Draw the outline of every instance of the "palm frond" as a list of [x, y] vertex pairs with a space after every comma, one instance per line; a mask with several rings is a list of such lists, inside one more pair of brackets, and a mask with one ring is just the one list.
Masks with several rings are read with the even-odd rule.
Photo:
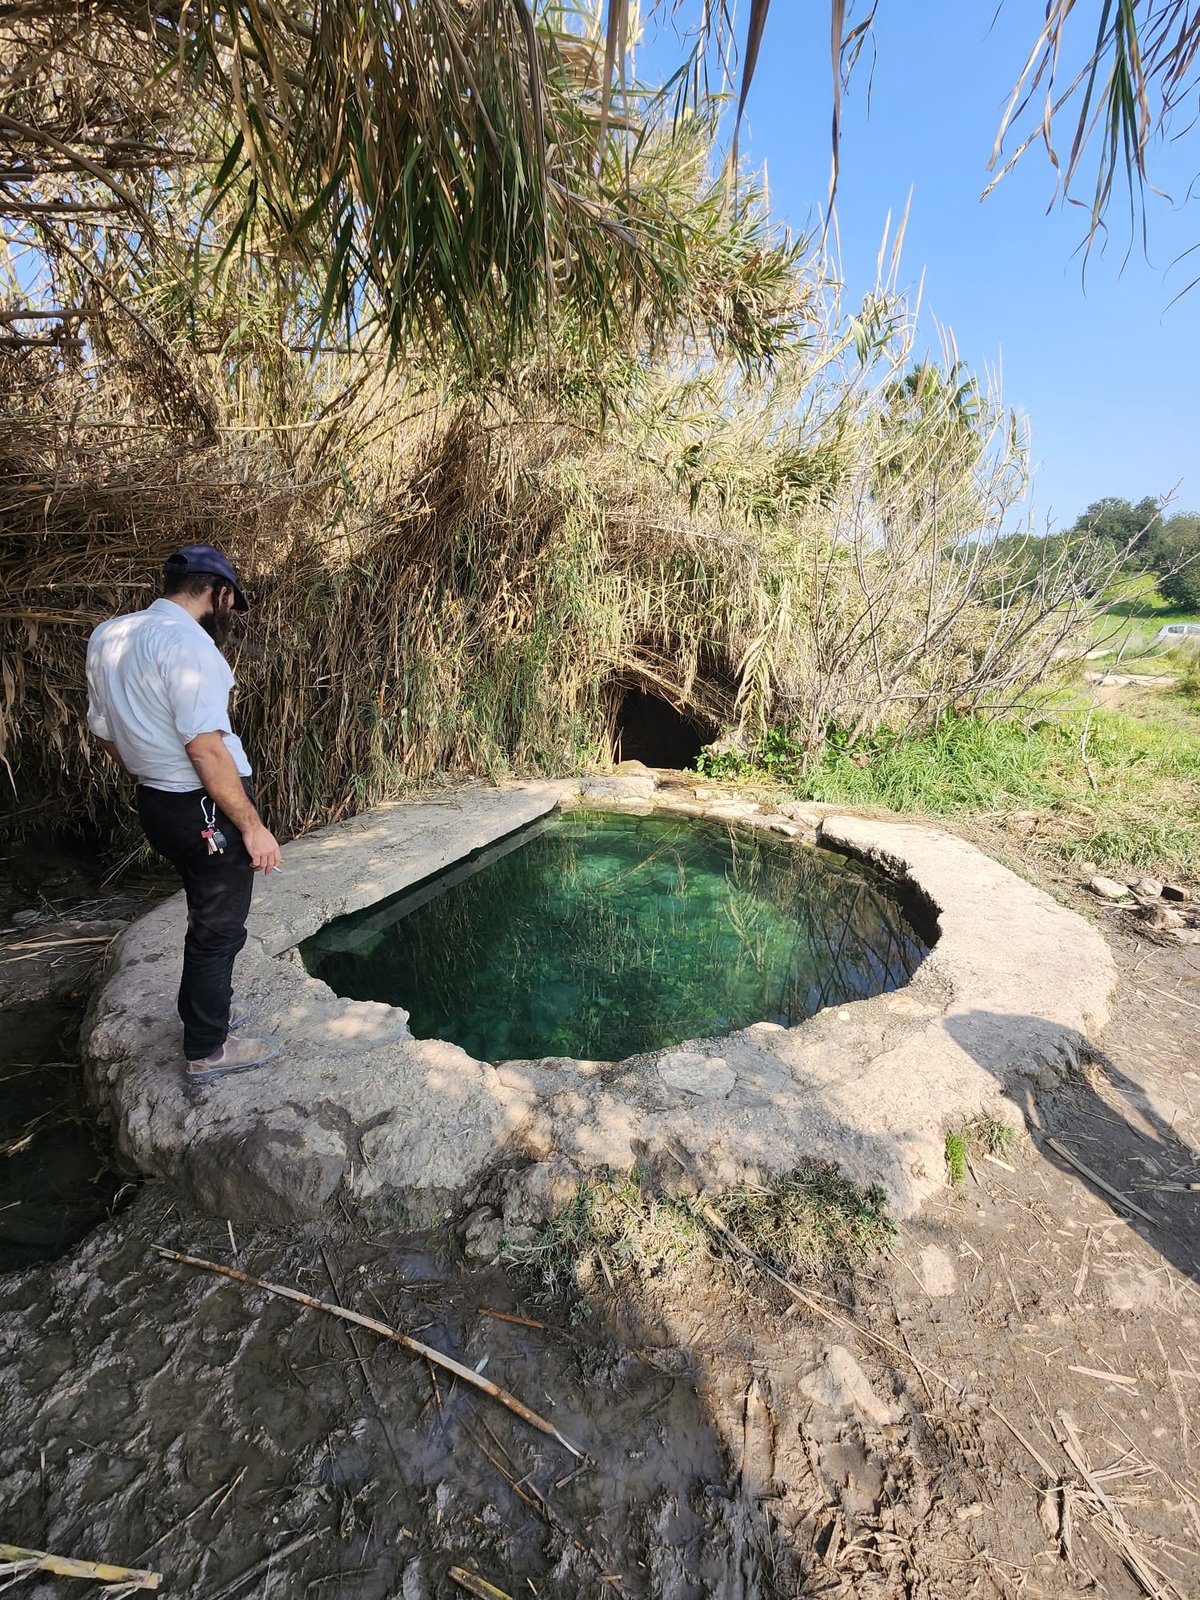
[[[1013, 89], [998, 132], [989, 167], [998, 173], [984, 192], [988, 194], [1038, 140], [1058, 174], [1058, 193], [1088, 210], [1088, 248], [1106, 227], [1106, 216], [1119, 184], [1127, 185], [1132, 222], [1140, 206], [1144, 238], [1146, 188], [1151, 185], [1149, 158], [1153, 143], [1180, 105], [1195, 94], [1200, 53], [1200, 7], [1192, 0], [1096, 0], [1094, 34], [1078, 48], [1070, 28], [1082, 9], [1075, 0], [1050, 0], [1045, 21]], [[1091, 153], [1095, 158], [1090, 200], [1076, 201], [1073, 190]], [[1000, 166], [1006, 135], [1032, 117], [1033, 125]], [[1056, 143], [1055, 126], [1067, 115], [1071, 143], [1063, 156]], [[1065, 88], [1061, 82], [1065, 62], [1070, 62]]]

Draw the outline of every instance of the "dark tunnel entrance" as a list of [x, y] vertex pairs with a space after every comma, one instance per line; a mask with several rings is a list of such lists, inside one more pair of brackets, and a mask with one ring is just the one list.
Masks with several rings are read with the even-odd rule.
[[693, 721], [663, 699], [638, 687], [625, 689], [617, 710], [614, 737], [614, 761], [637, 760], [648, 766], [683, 769], [692, 767], [703, 746], [714, 738], [716, 730]]

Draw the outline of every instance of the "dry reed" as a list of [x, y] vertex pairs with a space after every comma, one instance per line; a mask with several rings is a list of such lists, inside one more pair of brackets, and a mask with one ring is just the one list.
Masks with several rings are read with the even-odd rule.
[[[953, 358], [911, 371], [911, 315], [896, 287], [899, 239], [878, 290], [850, 315], [826, 265], [774, 231], [751, 181], [732, 204], [713, 163], [714, 124], [656, 130], [629, 147], [631, 181], [678, 238], [670, 293], [618, 293], [600, 327], [565, 299], [545, 309], [549, 338], [520, 353], [502, 339], [481, 374], [479, 342], [395, 361], [369, 334], [322, 336], [313, 282], [257, 240], [196, 276], [184, 265], [197, 225], [189, 190], [216, 103], [147, 93], [145, 50], [123, 35], [59, 32], [48, 10], [50, 68], [23, 34], [29, 72], [0, 84], [46, 116], [52, 71], [79, 68], [59, 115], [62, 144], [98, 101], [145, 159], [115, 180], [137, 188], [110, 220], [113, 176], [42, 161], [22, 203], [0, 196], [0, 307], [21, 336], [0, 341], [0, 749], [9, 833], [52, 824], [133, 834], [128, 793], [84, 729], [83, 657], [89, 628], [104, 617], [152, 599], [162, 558], [177, 544], [202, 539], [225, 547], [250, 587], [255, 607], [237, 654], [237, 722], [255, 761], [263, 807], [276, 830], [290, 835], [448, 774], [571, 771], [610, 756], [622, 695], [632, 686], [662, 697], [710, 733], [747, 740], [769, 720], [784, 720], [814, 752], [832, 727], [922, 726], [949, 711], [1006, 707], [1035, 684], [1098, 590], [1096, 571], [997, 558], [1022, 482], [1023, 452], [1004, 412], [965, 381]], [[209, 217], [218, 235], [235, 210]]]

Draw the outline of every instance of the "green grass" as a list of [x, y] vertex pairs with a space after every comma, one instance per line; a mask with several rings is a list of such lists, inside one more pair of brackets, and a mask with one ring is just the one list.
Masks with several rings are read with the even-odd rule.
[[780, 1178], [763, 1185], [741, 1185], [713, 1197], [713, 1207], [725, 1225], [742, 1244], [786, 1274], [850, 1267], [882, 1251], [895, 1236], [896, 1227], [888, 1212], [885, 1193], [878, 1185], [864, 1190], [847, 1181], [825, 1163], [807, 1162]]
[[1051, 805], [1055, 796], [1050, 771], [1069, 751], [1069, 732], [1046, 723], [1029, 733], [1018, 722], [952, 718], [921, 739], [878, 739], [852, 749], [830, 746], [802, 784], [806, 798], [935, 815], [952, 815]]
[[733, 1237], [786, 1276], [851, 1267], [884, 1250], [897, 1233], [881, 1188], [858, 1189], [825, 1163], [811, 1161], [766, 1184], [743, 1184], [699, 1198], [689, 1196], [655, 1197], [639, 1188], [636, 1173], [591, 1180], [543, 1227], [532, 1243], [508, 1245], [506, 1256], [544, 1293], [554, 1298], [575, 1293], [601, 1274], [608, 1281], [632, 1278], [643, 1282], [683, 1267], [714, 1244], [701, 1208], [707, 1202]]
[[1200, 872], [1200, 702], [1182, 685], [1170, 692], [1148, 689], [1130, 694], [1123, 709], [1100, 709], [1094, 715], [1088, 749], [1098, 789], [1095, 795], [1083, 789], [1078, 758], [1056, 774], [1063, 793], [1060, 806], [1071, 805], [1077, 832], [1060, 840], [1059, 853], [1069, 861], [1091, 860], [1103, 865], [1182, 872], [1193, 876]]
[[1122, 575], [1107, 593], [1106, 613], [1112, 617], [1146, 618], [1170, 609], [1169, 603], [1160, 593], [1155, 575], [1151, 573], [1131, 573]]
[[1019, 720], [948, 719], [922, 738], [878, 737], [847, 747], [831, 742], [817, 762], [804, 769], [802, 750], [775, 731], [766, 759], [717, 758], [704, 763], [712, 777], [771, 776], [797, 797], [929, 817], [984, 817], [1002, 823], [1011, 812], [1037, 813], [1037, 845], [1069, 862], [1091, 861], [1102, 867], [1200, 874], [1200, 668], [1188, 667], [1185, 679], [1174, 690], [1129, 690], [1121, 708], [1095, 707], [1089, 719], [1080, 695], [1061, 694], [1030, 726]]
[[967, 1146], [964, 1134], [951, 1131], [945, 1135], [945, 1159], [951, 1184], [955, 1187], [961, 1186], [965, 1181], [967, 1170]]
[[949, 1178], [952, 1186], [958, 1187], [965, 1181], [970, 1155], [983, 1152], [1005, 1161], [1012, 1150], [1017, 1138], [1017, 1130], [992, 1114], [980, 1114], [966, 1123], [960, 1130], [951, 1130], [946, 1133], [944, 1149]]

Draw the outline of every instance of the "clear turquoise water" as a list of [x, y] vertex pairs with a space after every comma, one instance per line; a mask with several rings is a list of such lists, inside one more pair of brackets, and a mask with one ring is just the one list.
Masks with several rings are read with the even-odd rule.
[[563, 1055], [612, 1060], [768, 1020], [792, 1025], [825, 1006], [889, 991], [907, 982], [927, 950], [886, 881], [834, 853], [692, 819], [580, 811], [559, 816], [438, 879], [327, 926], [300, 947], [306, 968], [341, 995], [404, 1006], [415, 1036], [452, 1040], [478, 1059], [495, 1061]]

